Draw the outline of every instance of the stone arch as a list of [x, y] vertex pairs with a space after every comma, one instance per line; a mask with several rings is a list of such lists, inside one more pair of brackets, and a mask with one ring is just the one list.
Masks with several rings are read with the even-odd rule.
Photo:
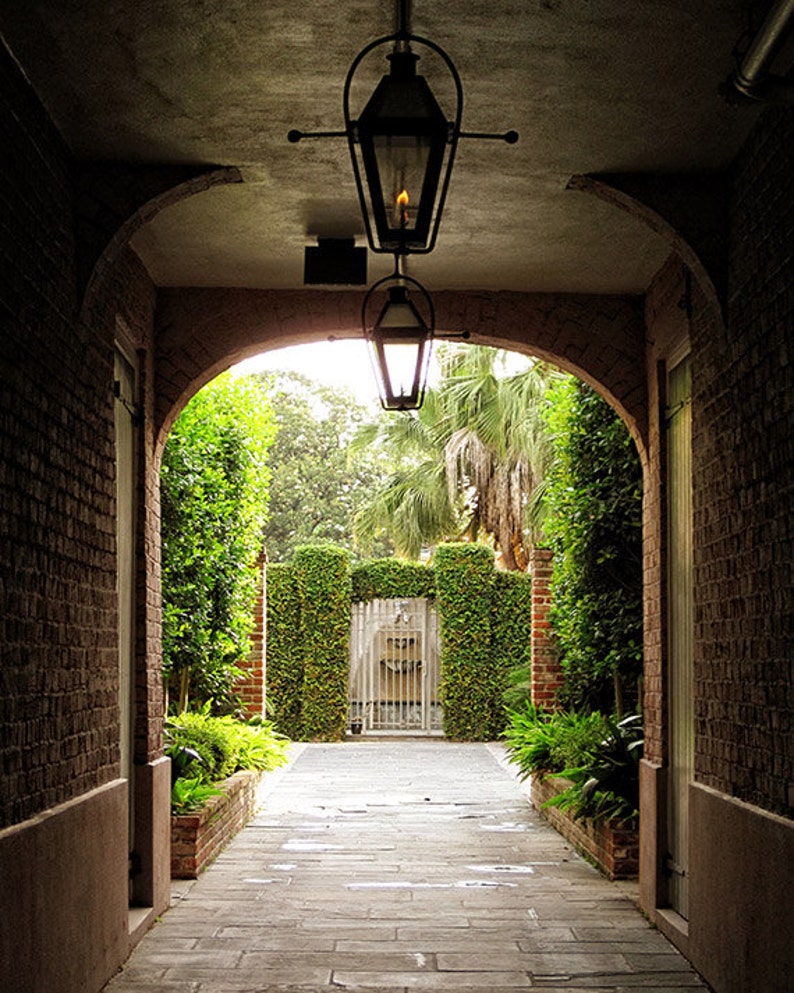
[[[433, 295], [437, 316], [438, 337], [468, 330], [471, 342], [537, 355], [578, 376], [599, 391], [625, 420], [644, 462], [647, 449], [648, 413], [645, 364], [645, 334], [642, 301], [635, 297], [540, 294], [477, 291], [461, 292], [442, 291]], [[261, 351], [333, 338], [361, 338], [360, 311], [364, 293], [356, 291], [292, 291], [191, 288], [159, 291], [155, 333], [155, 370], [158, 383], [155, 428], [159, 450], [181, 408], [197, 390], [231, 365]]]

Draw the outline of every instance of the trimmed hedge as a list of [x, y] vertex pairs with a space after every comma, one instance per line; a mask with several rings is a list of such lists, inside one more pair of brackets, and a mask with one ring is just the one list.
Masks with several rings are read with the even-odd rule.
[[457, 543], [438, 546], [434, 568], [395, 559], [376, 560], [351, 568], [346, 551], [335, 546], [301, 546], [290, 563], [268, 565], [267, 604], [267, 690], [269, 711], [278, 730], [297, 740], [340, 740], [347, 724], [351, 600], [436, 598], [441, 630], [441, 687], [445, 734], [459, 740], [496, 740], [504, 730], [507, 722], [502, 696], [506, 687], [508, 671], [530, 661], [531, 587], [529, 575], [495, 572], [493, 551], [483, 545]]
[[370, 601], [376, 599], [397, 599], [432, 598], [436, 596], [434, 572], [432, 568], [419, 563], [392, 558], [367, 561], [354, 567], [352, 573], [352, 598], [354, 602]]
[[510, 673], [531, 673], [532, 588], [531, 577], [528, 573], [508, 572], [495, 572], [492, 618], [492, 649], [495, 681], [499, 696], [492, 703], [493, 714], [498, 715], [499, 733], [505, 730], [509, 718], [505, 713], [505, 692], [510, 684]]
[[300, 610], [296, 570], [290, 565], [276, 563], [267, 565], [267, 613], [266, 646], [267, 709], [269, 715], [280, 732], [295, 740], [303, 739], [302, 710], [304, 670], [304, 656], [299, 635], [300, 627]]
[[347, 724], [348, 700], [349, 645], [351, 614], [351, 585], [349, 556], [343, 549], [333, 546], [302, 546], [297, 549], [291, 561], [296, 574], [298, 599], [300, 604], [300, 643], [303, 654], [303, 686], [301, 716], [303, 737], [313, 740], [333, 741], [342, 739]]
[[492, 656], [491, 629], [492, 596], [494, 585], [494, 558], [492, 550], [483, 545], [457, 543], [438, 545], [434, 557], [441, 635], [441, 694], [444, 732], [449, 737], [460, 740], [488, 740], [497, 736], [503, 729], [493, 712], [494, 699], [498, 696]]

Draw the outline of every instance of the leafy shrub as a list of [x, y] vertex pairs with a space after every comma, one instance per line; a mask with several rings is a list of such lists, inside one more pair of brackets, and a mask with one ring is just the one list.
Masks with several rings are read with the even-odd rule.
[[547, 418], [552, 433], [554, 457], [545, 485], [544, 532], [554, 555], [552, 623], [558, 642], [566, 680], [560, 697], [567, 708], [623, 712], [631, 711], [638, 703], [638, 683], [642, 668], [642, 472], [636, 448], [625, 426], [613, 409], [588, 386], [571, 378], [552, 386]]
[[210, 716], [208, 704], [201, 713], [184, 712], [165, 721], [166, 753], [172, 760], [177, 774], [172, 783], [172, 812], [185, 812], [185, 803], [191, 803], [202, 794], [199, 785], [211, 786], [216, 782], [244, 769], [269, 770], [286, 763], [289, 740], [275, 732], [271, 723], [244, 724], [229, 716], [218, 717]]
[[267, 452], [275, 434], [274, 420], [262, 386], [252, 379], [224, 374], [191, 399], [173, 426], [164, 450], [161, 471], [162, 531], [163, 669], [169, 693], [183, 711], [191, 700], [201, 703], [213, 698], [222, 707], [234, 706], [234, 684], [240, 673], [239, 665], [249, 654], [258, 573], [255, 565], [262, 546], [262, 529], [266, 515], [269, 491]]
[[531, 695], [531, 639], [532, 617], [532, 583], [530, 574], [497, 570], [494, 575], [494, 582], [491, 624], [492, 632], [492, 651], [494, 663], [499, 672], [499, 683], [505, 687], [500, 702], [512, 709], [523, 704]]
[[524, 709], [511, 713], [506, 737], [509, 760], [519, 765], [521, 779], [533, 774], [551, 774], [570, 781], [572, 785], [545, 804], [570, 811], [575, 818], [589, 817], [599, 820], [632, 820], [638, 815], [639, 763], [642, 753], [642, 718], [635, 715], [620, 720], [597, 713], [579, 714], [573, 712], [546, 714], [528, 703]]
[[420, 563], [394, 558], [385, 558], [368, 561], [354, 567], [352, 571], [352, 598], [354, 602], [367, 601], [375, 599], [390, 599], [433, 598], [436, 592], [433, 568]]
[[508, 671], [506, 681], [507, 685], [503, 695], [503, 700], [508, 712], [521, 712], [527, 704], [531, 704], [532, 694], [532, 665], [530, 660], [513, 668]]
[[599, 820], [635, 820], [639, 812], [639, 761], [642, 756], [643, 740], [642, 719], [636, 714], [619, 721], [607, 717], [608, 735], [598, 746], [592, 759], [580, 766], [564, 769], [560, 774], [562, 778], [571, 780], [572, 786], [548, 801], [546, 805], [572, 811], [574, 818], [591, 818]]
[[296, 568], [290, 564], [275, 563], [267, 565], [267, 615], [266, 620], [267, 642], [267, 711], [277, 730], [295, 740], [300, 740], [303, 736], [301, 716], [304, 673], [304, 654], [300, 634], [300, 605], [298, 597]]
[[199, 809], [213, 796], [222, 795], [223, 791], [212, 785], [202, 781], [201, 776], [193, 778], [178, 778], [172, 786], [171, 801], [171, 812], [176, 815], [189, 813]]
[[493, 664], [491, 635], [492, 595], [494, 580], [493, 551], [486, 546], [466, 543], [439, 544], [434, 557], [441, 635], [441, 694], [444, 711], [444, 731], [447, 736], [459, 740], [492, 740], [503, 731], [503, 710], [501, 706], [502, 684]]
[[348, 683], [351, 598], [350, 561], [346, 550], [330, 545], [300, 546], [295, 552], [292, 563], [296, 571], [300, 619], [299, 635], [303, 651], [303, 679], [301, 721], [303, 736], [311, 740], [337, 741], [344, 737], [348, 708]]
[[548, 714], [528, 702], [523, 709], [512, 712], [505, 736], [509, 758], [519, 766], [523, 779], [534, 773], [560, 773], [570, 767], [581, 765], [591, 760], [609, 730], [608, 720], [599, 713], [581, 714], [574, 712], [563, 712]]

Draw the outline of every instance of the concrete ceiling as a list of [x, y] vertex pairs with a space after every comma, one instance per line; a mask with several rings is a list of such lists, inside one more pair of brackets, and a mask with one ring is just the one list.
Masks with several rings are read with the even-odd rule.
[[[164, 210], [136, 234], [133, 245], [158, 285], [242, 286], [283, 289], [303, 286], [303, 248], [319, 236], [364, 238], [346, 143], [342, 138], [288, 144], [288, 129], [342, 129], [341, 91], [348, 66], [365, 43], [394, 29], [393, 0], [102, 0], [2, 0], [0, 32], [77, 157], [143, 163], [201, 163], [239, 167], [244, 183], [216, 187]], [[756, 116], [755, 109], [728, 107], [717, 91], [733, 66], [732, 50], [748, 26], [748, 0], [414, 0], [412, 29], [446, 48], [464, 80], [464, 130], [519, 130], [519, 144], [462, 140], [437, 246], [432, 255], [410, 259], [409, 271], [431, 289], [455, 288], [612, 293], [641, 293], [668, 253], [667, 244], [631, 216], [567, 185], [571, 175], [625, 172], [688, 173], [722, 169], [729, 163]], [[389, 259], [370, 256], [370, 280], [390, 271]]]

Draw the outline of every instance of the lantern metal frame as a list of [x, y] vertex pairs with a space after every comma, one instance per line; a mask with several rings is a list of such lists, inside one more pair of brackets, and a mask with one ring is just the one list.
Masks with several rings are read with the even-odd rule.
[[[428, 39], [411, 34], [403, 24], [398, 31], [375, 40], [361, 51], [352, 64], [346, 78], [343, 93], [343, 116], [355, 181], [369, 246], [374, 253], [426, 254], [432, 251], [435, 245], [449, 186], [461, 129], [463, 106], [463, 91], [461, 79], [453, 62], [441, 47]], [[386, 46], [391, 46], [390, 60], [420, 59], [414, 52], [414, 46], [423, 47], [439, 56], [452, 80], [455, 93], [454, 114], [444, 122], [445, 133], [440, 151], [428, 161], [423, 188], [419, 195], [418, 213], [425, 221], [418, 230], [393, 228], [388, 222], [389, 209], [381, 192], [382, 182], [374, 182], [373, 177], [378, 171], [378, 162], [370, 143], [375, 140], [365, 132], [361, 116], [353, 117], [350, 104], [353, 81], [358, 68], [371, 52]], [[379, 87], [390, 77], [383, 76]], [[366, 177], [369, 196], [363, 184]]]
[[[401, 273], [397, 255], [394, 272], [373, 284], [367, 292], [362, 303], [361, 322], [378, 386], [381, 404], [384, 410], [403, 411], [419, 409], [424, 400], [435, 329], [435, 309], [429, 293], [418, 280]], [[398, 391], [393, 379], [394, 372], [389, 366], [386, 351], [388, 345], [415, 344], [417, 348], [412, 381], [408, 392]], [[415, 317], [416, 323], [400, 325], [387, 324], [384, 319], [392, 306], [407, 308]], [[368, 319], [368, 311], [376, 293], [385, 290], [389, 296], [379, 312], [377, 320], [371, 324]], [[424, 318], [415, 302], [407, 296], [411, 290], [418, 292], [428, 319]]]
[[[450, 183], [458, 142], [462, 138], [495, 139], [511, 144], [518, 140], [518, 132], [491, 133], [462, 131], [463, 89], [459, 74], [450, 56], [432, 40], [413, 34], [408, 28], [407, 0], [397, 0], [397, 30], [366, 45], [354, 59], [346, 76], [343, 92], [344, 131], [305, 132], [295, 129], [289, 131], [288, 140], [294, 144], [305, 138], [346, 137], [348, 144], [355, 182], [369, 247], [375, 254], [427, 254], [434, 249]], [[378, 48], [389, 47], [391, 51], [389, 58], [418, 60], [411, 46], [417, 46], [433, 53], [440, 59], [452, 79], [455, 95], [455, 110], [445, 122], [446, 130], [445, 147], [440, 158], [436, 154], [432, 163], [428, 162], [418, 208], [422, 221], [420, 231], [390, 227], [388, 221], [388, 210], [381, 192], [383, 185], [382, 180], [374, 184], [371, 179], [378, 171], [378, 163], [368, 139], [362, 143], [362, 121], [351, 113], [351, 91], [356, 74], [364, 60]], [[410, 131], [395, 131], [394, 135], [408, 136]], [[379, 88], [391, 77], [387, 75], [381, 78]], [[424, 81], [433, 100], [438, 104], [428, 84]], [[410, 115], [405, 115], [406, 129]], [[369, 190], [369, 197], [365, 188], [365, 179]], [[363, 108], [368, 109], [373, 98]], [[426, 197], [433, 202], [428, 205]]]

